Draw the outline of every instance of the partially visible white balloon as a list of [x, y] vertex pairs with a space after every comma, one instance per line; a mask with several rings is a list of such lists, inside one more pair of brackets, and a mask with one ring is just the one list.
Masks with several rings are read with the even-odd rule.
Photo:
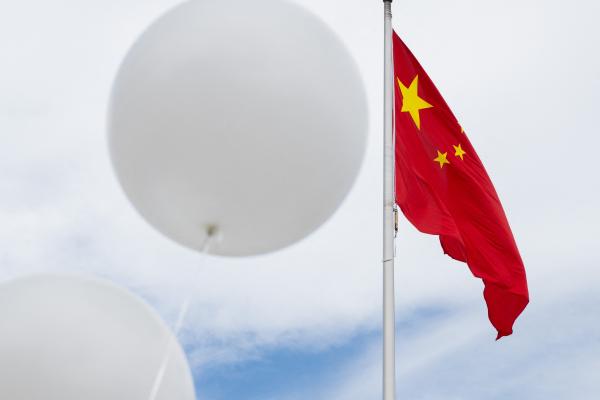
[[211, 246], [211, 253], [230, 256], [252, 255], [276, 250], [291, 244], [308, 235], [334, 213], [351, 188], [361, 164], [365, 147], [368, 118], [364, 87], [356, 64], [344, 45], [329, 27], [307, 10], [284, 0], [197, 0], [184, 3], [157, 20], [137, 41], [123, 62], [114, 85], [109, 113], [110, 151], [118, 177], [129, 199], [148, 222], [172, 239], [191, 248], [202, 250], [207, 236], [207, 227], [214, 226], [220, 231], [221, 241]]
[[[107, 282], [91, 278], [68, 276], [41, 275], [14, 280], [0, 284], [0, 400], [150, 400], [163, 360], [167, 361], [160, 386], [153, 400], [195, 400], [195, 392], [190, 370], [183, 351], [165, 325], [147, 305], [129, 293]], [[168, 349], [170, 356], [164, 357]]]

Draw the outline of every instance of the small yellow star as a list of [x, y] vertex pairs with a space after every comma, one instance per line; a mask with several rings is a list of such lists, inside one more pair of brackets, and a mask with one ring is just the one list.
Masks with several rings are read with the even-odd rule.
[[456, 157], [460, 157], [461, 160], [464, 160], [463, 156], [467, 153], [462, 149], [461, 144], [457, 144], [459, 145], [453, 145], [455, 151], [455, 155]]
[[440, 164], [440, 168], [443, 168], [444, 164], [450, 164], [448, 160], [447, 159], [447, 152], [443, 153], [441, 153], [438, 149], [437, 151], [437, 155], [438, 155], [433, 161], [437, 162]]
[[403, 99], [401, 112], [408, 112], [411, 116], [418, 129], [420, 129], [420, 117], [419, 110], [434, 107], [418, 96], [418, 76], [417, 74], [408, 87], [404, 86], [398, 77], [397, 82], [400, 88]]

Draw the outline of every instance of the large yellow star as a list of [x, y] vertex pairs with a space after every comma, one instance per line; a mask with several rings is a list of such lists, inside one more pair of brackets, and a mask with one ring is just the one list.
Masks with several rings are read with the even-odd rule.
[[442, 153], [438, 150], [437, 149], [437, 154], [438, 156], [433, 161], [437, 162], [440, 164], [440, 168], [443, 168], [444, 164], [450, 164], [448, 160], [447, 159], [447, 152], [443, 153]]
[[460, 157], [461, 160], [464, 160], [463, 156], [467, 153], [462, 149], [461, 144], [457, 144], [459, 145], [453, 145], [455, 151], [455, 155], [456, 157]]
[[397, 77], [397, 82], [400, 88], [403, 99], [403, 102], [401, 112], [409, 112], [418, 129], [420, 129], [420, 110], [434, 107], [418, 96], [418, 75], [416, 75], [408, 88]]

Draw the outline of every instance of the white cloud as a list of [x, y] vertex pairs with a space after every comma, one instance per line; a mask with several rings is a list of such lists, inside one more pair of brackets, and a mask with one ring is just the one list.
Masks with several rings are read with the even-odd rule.
[[[595, 399], [600, 388], [600, 383], [595, 378], [599, 365], [596, 355], [600, 349], [600, 335], [597, 321], [592, 317], [599, 296], [589, 289], [563, 292], [560, 297], [538, 302], [524, 317], [515, 335], [495, 343], [479, 322], [480, 316], [466, 308], [459, 313], [419, 326], [413, 334], [398, 330], [397, 379], [397, 392], [400, 398], [437, 400], [482, 398], [491, 399], [543, 399], [547, 398], [566, 399]], [[381, 391], [381, 350], [379, 341], [375, 341], [351, 364], [335, 377], [319, 398], [351, 400], [365, 400], [379, 396]]]

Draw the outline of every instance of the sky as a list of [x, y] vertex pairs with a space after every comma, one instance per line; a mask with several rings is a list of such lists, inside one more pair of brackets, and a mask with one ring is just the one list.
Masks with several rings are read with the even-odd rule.
[[[380, 1], [295, 0], [325, 21], [341, 38], [357, 62], [365, 84], [370, 111], [368, 144], [362, 169], [349, 196], [334, 216], [312, 235], [282, 251], [250, 258], [228, 259], [197, 253], [165, 239], [138, 216], [118, 185], [109, 160], [106, 138], [106, 114], [111, 85], [121, 60], [143, 28], [179, 2], [172, 0], [22, 0], [0, 1], [0, 280], [41, 272], [83, 272], [112, 280], [142, 297], [173, 327], [182, 302], [191, 294], [191, 308], [179, 336], [194, 374], [198, 400], [291, 400], [300, 399], [363, 400], [381, 397], [381, 257], [382, 5]], [[596, 251], [600, 234], [598, 162], [600, 145], [597, 117], [600, 106], [600, 4], [596, 1], [502, 1], [394, 1], [394, 27], [423, 65], [465, 129], [493, 181], [503, 203], [527, 270], [531, 302], [516, 324], [514, 334], [497, 342], [483, 303], [481, 282], [473, 278], [465, 265], [443, 256], [437, 238], [421, 234], [402, 218], [396, 246], [397, 392], [400, 399], [596, 399], [600, 394], [600, 319], [600, 259]]]

